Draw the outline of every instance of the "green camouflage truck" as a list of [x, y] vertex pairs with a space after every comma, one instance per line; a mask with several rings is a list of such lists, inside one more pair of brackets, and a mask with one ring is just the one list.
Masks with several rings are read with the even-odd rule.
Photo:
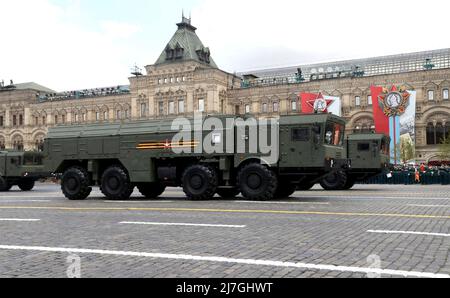
[[354, 134], [346, 136], [346, 146], [347, 158], [351, 160], [351, 167], [346, 171], [339, 171], [333, 173], [319, 183], [326, 190], [349, 190], [358, 182], [363, 182], [388, 170], [390, 166], [390, 138], [383, 134]]
[[43, 154], [36, 152], [24, 152], [0, 151], [0, 192], [9, 191], [12, 187], [16, 185], [23, 191], [31, 191], [34, 187], [35, 183], [38, 179], [50, 176], [49, 174], [45, 174], [43, 170]]
[[[67, 198], [73, 200], [85, 200], [90, 194], [93, 186], [98, 186], [108, 199], [128, 199], [136, 186], [145, 198], [156, 198], [162, 194], [167, 186], [182, 187], [190, 200], [207, 200], [218, 194], [224, 198], [231, 198], [241, 193], [248, 200], [267, 200], [290, 196], [299, 186], [317, 183], [332, 172], [347, 169], [348, 161], [345, 157], [344, 140], [345, 122], [342, 118], [327, 114], [307, 115], [285, 116], [277, 120], [271, 119], [268, 124], [250, 117], [242, 119], [235, 117], [204, 117], [200, 119], [159, 120], [77, 126], [62, 126], [50, 129], [45, 145], [45, 164], [48, 172], [62, 174], [61, 188]], [[270, 143], [270, 147], [262, 144], [263, 139]]]

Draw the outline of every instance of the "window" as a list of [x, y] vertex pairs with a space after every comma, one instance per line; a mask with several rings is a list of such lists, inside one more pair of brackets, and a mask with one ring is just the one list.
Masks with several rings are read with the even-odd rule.
[[245, 105], [245, 113], [247, 114], [251, 113], [251, 109], [250, 105], [246, 104], [248, 105]]
[[204, 112], [205, 110], [205, 103], [204, 99], [199, 99], [198, 102], [198, 111], [200, 112]]
[[175, 103], [172, 101], [170, 101], [169, 104], [169, 114], [175, 114]]
[[296, 128], [292, 130], [292, 140], [295, 141], [300, 141], [302, 142], [309, 141], [310, 136], [309, 129], [310, 128]]
[[100, 113], [98, 112], [96, 112], [96, 121], [99, 121], [100, 119]]
[[142, 103], [141, 106], [141, 117], [145, 117], [147, 113], [147, 105], [146, 103]]
[[4, 125], [4, 120], [3, 116], [0, 116], [0, 127], [3, 127]]
[[39, 125], [39, 118], [38, 117], [34, 117], [34, 123], [36, 126]]
[[330, 122], [326, 124], [325, 143], [325, 144], [335, 146], [343, 146], [344, 135], [345, 129], [344, 125], [339, 124]]
[[24, 123], [23, 115], [19, 115], [19, 126], [22, 126]]
[[57, 125], [58, 123], [58, 117], [56, 114], [54, 117], [54, 124]]
[[[79, 122], [79, 115], [77, 114], [75, 114], [75, 122]], [[44, 121], [44, 120], [43, 119], [43, 121]]]
[[443, 100], [449, 100], [449, 89], [443, 89]]
[[13, 115], [13, 126], [16, 126], [17, 124], [17, 116], [15, 115]]
[[430, 101], [434, 101], [434, 92], [433, 90], [429, 90], [428, 93], [428, 100]]
[[[46, 116], [43, 116], [42, 119], [42, 124], [45, 125], [46, 125], [47, 121], [47, 120]], [[78, 116], [77, 114], [76, 116]]]
[[297, 101], [292, 101], [291, 104], [292, 111], [297, 111]]
[[82, 121], [85, 122], [86, 122], [86, 113], [83, 113], [82, 116]]
[[358, 151], [370, 151], [370, 144], [368, 143], [358, 143]]
[[440, 144], [448, 138], [450, 137], [450, 123], [436, 122], [429, 122], [427, 126], [426, 134], [427, 140], [427, 145], [436, 145]]
[[361, 105], [361, 97], [360, 96], [356, 96], [355, 99], [355, 105], [356, 107], [360, 107]]
[[164, 114], [164, 102], [159, 102], [158, 105], [158, 114], [159, 116], [163, 116]]
[[264, 103], [262, 106], [262, 111], [263, 113], [267, 113], [268, 111], [268, 107], [267, 103]]
[[121, 119], [121, 112], [122, 111], [118, 110], [116, 112], [116, 119], [119, 120]]
[[64, 115], [61, 116], [62, 124], [65, 124], [66, 122], [66, 116]]
[[373, 99], [371, 95], [369, 95], [368, 98], [368, 105], [371, 106], [373, 105]]
[[129, 109], [125, 110], [125, 117], [123, 118], [128, 119], [129, 117], [129, 110], [127, 110]]
[[277, 113], [278, 111], [279, 113], [279, 104], [280, 103], [277, 102], [273, 103], [273, 112]]
[[184, 100], [179, 100], [178, 103], [178, 110], [179, 114], [181, 114], [185, 113], [185, 104]]

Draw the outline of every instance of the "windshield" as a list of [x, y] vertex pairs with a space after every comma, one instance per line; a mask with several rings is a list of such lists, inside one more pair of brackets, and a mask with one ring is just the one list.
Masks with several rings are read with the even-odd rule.
[[389, 155], [390, 147], [390, 141], [384, 138], [381, 143], [381, 154], [388, 155]]
[[345, 131], [345, 127], [344, 125], [331, 122], [330, 122], [326, 124], [325, 137], [325, 144], [335, 146], [343, 146], [344, 137]]

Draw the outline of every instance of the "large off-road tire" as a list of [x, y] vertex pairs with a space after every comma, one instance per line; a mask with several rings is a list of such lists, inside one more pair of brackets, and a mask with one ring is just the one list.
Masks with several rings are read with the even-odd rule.
[[218, 188], [217, 193], [221, 198], [226, 199], [232, 199], [237, 197], [240, 193], [239, 189], [232, 187], [234, 188], [225, 188], [219, 189]]
[[279, 183], [279, 185], [275, 195], [275, 198], [281, 199], [288, 198], [293, 195], [296, 191], [297, 190], [297, 186], [295, 184], [289, 183]]
[[326, 178], [321, 181], [320, 184], [322, 188], [328, 191], [335, 190], [343, 190], [347, 182], [348, 178], [348, 177], [347, 173], [340, 171], [332, 174]]
[[166, 189], [166, 187], [158, 183], [147, 183], [143, 184], [140, 184], [137, 186], [140, 193], [147, 199], [155, 199], [162, 195]]
[[23, 179], [19, 182], [18, 187], [23, 191], [30, 191], [34, 188], [35, 184], [35, 180], [31, 179]]
[[314, 187], [315, 183], [307, 182], [303, 182], [299, 184], [297, 188], [298, 191], [305, 191], [310, 190]]
[[259, 201], [263, 201], [274, 200], [278, 186], [278, 181], [277, 177], [274, 172], [265, 166], [261, 164], [257, 163], [250, 163], [241, 169], [238, 174], [238, 186], [240, 191], [245, 198], [249, 200]]
[[183, 189], [188, 199], [193, 200], [211, 200], [217, 192], [218, 185], [218, 181], [217, 174], [215, 170], [207, 166], [201, 165], [193, 165], [186, 169], [182, 176], [182, 181]]
[[352, 189], [355, 185], [356, 183], [356, 179], [353, 177], [352, 176], [348, 176], [347, 182], [346, 183], [343, 189], [344, 190], [348, 190]]
[[134, 185], [130, 182], [130, 178], [126, 170], [120, 166], [116, 165], [110, 167], [103, 173], [101, 181], [101, 190], [108, 200], [128, 200], [133, 192], [134, 190]]
[[12, 187], [12, 185], [8, 184], [7, 180], [0, 176], [0, 192], [5, 192], [9, 191]]
[[89, 176], [86, 170], [80, 167], [71, 167], [63, 174], [61, 182], [61, 189], [67, 199], [72, 200], [85, 200], [91, 194], [92, 188], [90, 187]]

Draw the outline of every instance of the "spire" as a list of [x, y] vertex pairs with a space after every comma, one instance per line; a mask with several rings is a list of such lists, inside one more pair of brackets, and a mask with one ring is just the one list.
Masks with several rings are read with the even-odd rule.
[[191, 25], [191, 18], [186, 17], [183, 9], [182, 16], [182, 21], [177, 24], [178, 29], [173, 36], [154, 65], [164, 64], [181, 61], [186, 61], [191, 60], [196, 61], [214, 68], [217, 68], [217, 66], [211, 57], [211, 53], [208, 47], [205, 47], [195, 32], [197, 28]]
[[191, 14], [189, 18], [185, 17], [184, 13], [184, 9], [182, 12], [182, 21], [179, 23], [177, 25], [179, 29], [183, 29], [185, 28], [191, 30], [195, 32], [197, 28], [193, 26], [192, 27], [191, 20]]

